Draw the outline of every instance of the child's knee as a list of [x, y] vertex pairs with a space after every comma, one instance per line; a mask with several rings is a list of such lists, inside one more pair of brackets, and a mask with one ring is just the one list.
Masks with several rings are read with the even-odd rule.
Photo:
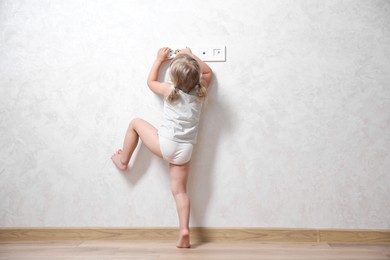
[[133, 118], [130, 122], [131, 125], [135, 124], [141, 119], [139, 118]]
[[179, 191], [175, 190], [174, 192], [172, 189], [172, 194], [175, 199], [183, 198], [187, 198], [188, 196], [186, 192], [184, 191]]
[[185, 185], [177, 184], [171, 184], [171, 191], [173, 196], [181, 195], [182, 194], [186, 194], [186, 190]]
[[129, 124], [129, 128], [133, 129], [137, 127], [136, 126], [143, 120], [139, 118], [135, 118], [131, 120]]

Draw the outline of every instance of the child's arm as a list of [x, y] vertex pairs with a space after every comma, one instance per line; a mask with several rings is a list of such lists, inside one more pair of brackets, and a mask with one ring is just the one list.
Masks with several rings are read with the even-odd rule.
[[191, 55], [199, 64], [201, 68], [202, 74], [202, 76], [203, 86], [207, 88], [209, 87], [212, 77], [212, 71], [210, 67], [203, 61], [201, 60], [195, 55], [192, 52], [189, 48], [185, 48], [187, 49], [180, 50], [180, 53], [185, 53]]
[[163, 82], [158, 81], [158, 76], [160, 68], [163, 63], [169, 59], [167, 56], [169, 52], [170, 48], [162, 48], [158, 51], [156, 59], [153, 64], [151, 69], [147, 80], [147, 84], [151, 90], [155, 93], [160, 95], [165, 96], [169, 95], [170, 91], [170, 87], [169, 83]]

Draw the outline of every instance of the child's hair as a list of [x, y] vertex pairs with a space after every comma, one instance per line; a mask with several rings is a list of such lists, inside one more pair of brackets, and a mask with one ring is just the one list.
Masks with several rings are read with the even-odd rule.
[[172, 61], [170, 65], [170, 76], [171, 80], [175, 87], [171, 92], [167, 98], [167, 102], [171, 103], [175, 102], [180, 97], [178, 89], [182, 90], [183, 92], [187, 93], [191, 92], [195, 87], [198, 98], [198, 101], [204, 101], [207, 95], [207, 89], [202, 85], [201, 78], [202, 72], [199, 64], [194, 58], [187, 54], [178, 54]]

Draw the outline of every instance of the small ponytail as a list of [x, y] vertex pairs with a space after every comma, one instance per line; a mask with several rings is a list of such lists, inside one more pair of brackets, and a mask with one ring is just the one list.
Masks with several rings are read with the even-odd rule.
[[172, 89], [170, 94], [168, 95], [167, 100], [170, 103], [172, 103], [176, 101], [177, 99], [178, 101], [179, 96], [179, 92], [177, 88], [176, 87]]
[[202, 102], [206, 99], [207, 95], [207, 89], [203, 86], [200, 84], [199, 83], [196, 87], [196, 92], [198, 97], [198, 101], [201, 102]]

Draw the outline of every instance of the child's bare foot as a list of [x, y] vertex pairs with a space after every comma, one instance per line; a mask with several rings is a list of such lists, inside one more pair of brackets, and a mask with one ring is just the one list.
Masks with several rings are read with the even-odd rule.
[[180, 235], [178, 243], [176, 246], [178, 247], [176, 248], [189, 248], [191, 247], [190, 242], [189, 230], [187, 229], [185, 229], [180, 231]]
[[122, 151], [120, 148], [116, 153], [112, 155], [111, 159], [116, 166], [119, 170], [124, 171], [127, 169], [128, 165], [122, 162], [121, 159], [121, 155]]

